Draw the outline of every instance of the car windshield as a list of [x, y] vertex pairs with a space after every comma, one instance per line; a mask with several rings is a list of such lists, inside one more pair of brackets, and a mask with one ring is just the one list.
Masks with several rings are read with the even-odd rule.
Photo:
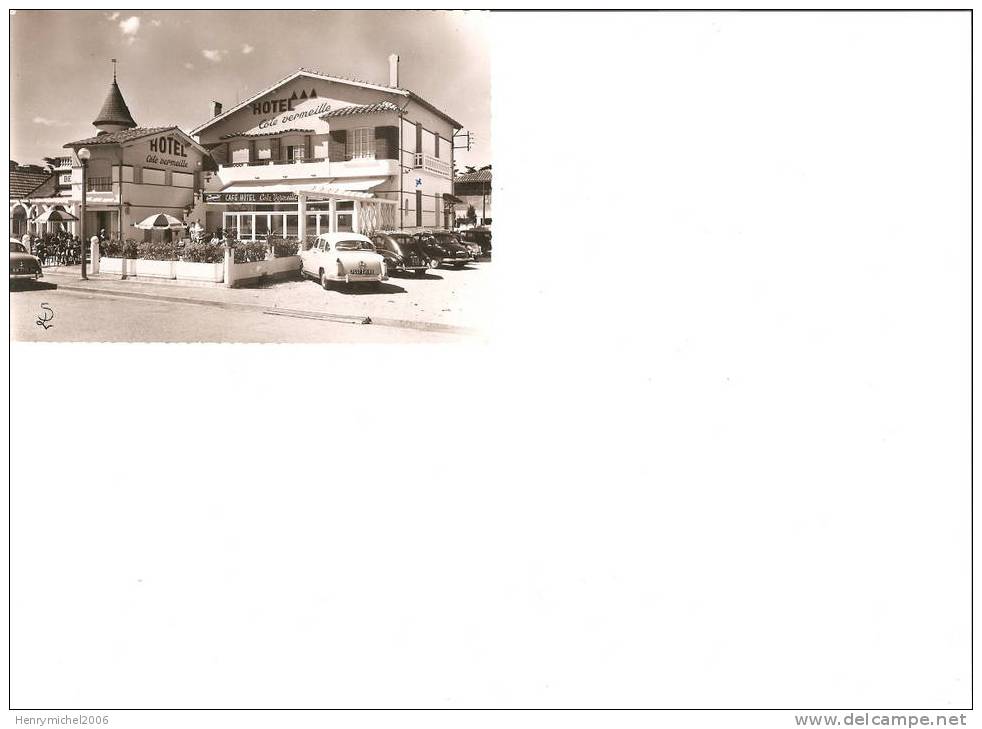
[[409, 235], [390, 235], [389, 237], [398, 244], [403, 244], [407, 243], [411, 240]]
[[350, 251], [357, 250], [374, 251], [375, 249], [373, 244], [368, 241], [353, 239], [345, 239], [337, 242], [334, 246], [335, 249], [341, 251]]
[[434, 234], [433, 236], [437, 241], [438, 243], [446, 245], [455, 242], [452, 236], [445, 234]]
[[26, 253], [25, 247], [22, 244], [10, 241], [10, 252]]

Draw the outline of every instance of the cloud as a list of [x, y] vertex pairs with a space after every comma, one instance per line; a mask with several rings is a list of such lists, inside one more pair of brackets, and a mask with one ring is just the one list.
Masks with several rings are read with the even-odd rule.
[[155, 19], [151, 21], [151, 24], [156, 27], [160, 27], [163, 23], [159, 20]]
[[221, 61], [224, 55], [225, 55], [229, 52], [226, 50], [216, 50], [202, 49], [202, 55], [208, 60], [216, 63]]
[[35, 116], [32, 121], [36, 124], [51, 127], [62, 126], [66, 126], [68, 122], [62, 122], [54, 120], [39, 116]]
[[247, 43], [242, 45], [241, 52], [244, 54], [249, 54], [253, 52], [255, 48]]
[[119, 22], [119, 26], [124, 36], [127, 36], [127, 43], [132, 44], [136, 39], [136, 35], [139, 30], [141, 22], [139, 16], [132, 16]]
[[187, 62], [183, 64], [185, 69], [189, 70], [193, 70], [195, 68], [193, 63]]
[[114, 12], [106, 15], [107, 20], [111, 22], [115, 21], [119, 18], [120, 14], [119, 12]]

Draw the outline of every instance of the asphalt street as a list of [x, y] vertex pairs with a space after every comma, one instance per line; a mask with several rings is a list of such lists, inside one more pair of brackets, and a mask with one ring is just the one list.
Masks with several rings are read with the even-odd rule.
[[[378, 289], [334, 285], [326, 292], [317, 282], [308, 280], [285, 280], [262, 286], [233, 289], [176, 282], [95, 275], [82, 282], [79, 267], [48, 269], [40, 282], [11, 282], [10, 297], [11, 340], [31, 341], [262, 342], [446, 342], [478, 339], [487, 328], [491, 302], [492, 267], [487, 260], [458, 269], [437, 269], [422, 277], [394, 275]], [[345, 318], [361, 320], [371, 318], [372, 324], [343, 323], [329, 319]]]
[[204, 342], [387, 343], [448, 342], [461, 341], [461, 335], [400, 327], [343, 323], [291, 316], [269, 315], [260, 310], [227, 309], [211, 305], [60, 290], [52, 283], [18, 283], [11, 286], [10, 299], [11, 339], [16, 341], [155, 342]]

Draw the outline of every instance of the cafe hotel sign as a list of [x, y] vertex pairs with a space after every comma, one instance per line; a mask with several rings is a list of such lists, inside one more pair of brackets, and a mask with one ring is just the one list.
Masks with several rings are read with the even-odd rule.
[[204, 193], [204, 199], [205, 203], [220, 204], [251, 203], [296, 203], [298, 198], [296, 193], [269, 193], [258, 192], [254, 193]]
[[174, 137], [166, 136], [152, 138], [149, 142], [149, 151], [145, 158], [146, 164], [163, 165], [184, 168], [189, 168], [189, 163], [186, 145]]

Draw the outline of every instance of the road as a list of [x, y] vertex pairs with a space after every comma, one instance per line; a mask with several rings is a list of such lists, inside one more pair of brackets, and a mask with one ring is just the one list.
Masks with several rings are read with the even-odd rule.
[[[12, 284], [10, 295], [10, 315], [11, 339], [16, 341], [157, 342], [219, 342], [382, 343], [457, 342], [466, 338], [459, 334], [394, 326], [354, 324], [265, 314], [260, 307], [231, 309], [207, 305], [147, 297], [139, 298], [58, 289], [56, 283], [32, 283]], [[48, 318], [47, 329], [37, 323], [40, 317]]]

